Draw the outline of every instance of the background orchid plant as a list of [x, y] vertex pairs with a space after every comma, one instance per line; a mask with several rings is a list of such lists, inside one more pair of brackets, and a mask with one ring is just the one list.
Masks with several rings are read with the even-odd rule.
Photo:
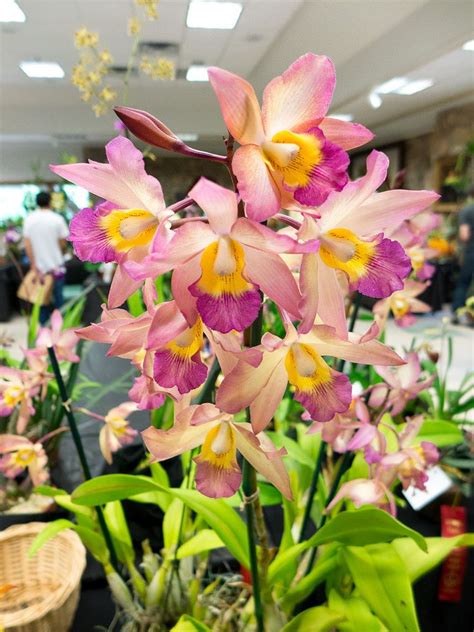
[[[411, 583], [445, 557], [456, 545], [472, 543], [468, 535], [448, 541], [424, 537], [395, 520], [398, 484], [423, 489], [429, 468], [440, 459], [438, 447], [424, 433], [424, 416], [406, 417], [406, 404], [432, 385], [414, 351], [405, 359], [380, 341], [389, 309], [404, 326], [410, 311], [422, 311], [410, 276], [426, 280], [431, 272], [425, 261], [426, 222], [417, 227], [416, 218], [439, 197], [431, 191], [377, 190], [387, 177], [388, 158], [375, 150], [368, 156], [366, 176], [350, 181], [348, 150], [369, 142], [373, 136], [364, 126], [326, 117], [335, 85], [334, 65], [327, 57], [307, 53], [266, 86], [261, 107], [250, 83], [218, 67], [208, 71], [228, 132], [225, 156], [189, 148], [165, 124], [147, 112], [123, 107], [115, 109], [128, 130], [146, 143], [188, 156], [220, 163], [230, 171], [230, 190], [202, 178], [182, 201], [168, 207], [158, 179], [146, 173], [142, 154], [127, 137], [119, 136], [106, 145], [107, 162], [51, 166], [53, 172], [103, 198], [101, 203], [78, 213], [71, 224], [71, 240], [80, 259], [118, 264], [101, 321], [76, 332], [80, 338], [110, 344], [109, 354], [128, 359], [138, 371], [127, 402], [104, 417], [101, 444], [105, 459], [134, 435], [125, 418], [132, 409], [150, 409], [153, 423], [142, 435], [150, 456], [136, 475], [106, 475], [85, 482], [71, 494], [45, 487], [41, 490], [74, 513], [77, 521], [48, 526], [34, 546], [34, 550], [61, 528], [74, 528], [104, 568], [129, 630], [302, 630], [418, 630]], [[164, 511], [162, 551], [154, 554], [145, 541], [139, 570], [120, 500], [157, 504]], [[361, 334], [353, 331], [361, 294], [378, 300], [370, 327]], [[160, 462], [182, 454], [183, 476], [181, 487], [172, 487]], [[225, 545], [232, 560], [230, 572], [216, 572], [211, 552]], [[305, 609], [305, 600], [324, 582], [327, 594], [316, 607]], [[350, 377], [366, 365], [369, 379], [357, 393]], [[277, 506], [283, 534], [271, 532], [268, 509]], [[135, 302], [139, 290], [144, 306], [130, 314], [121, 304]], [[162, 300], [163, 279], [171, 276], [167, 300]], [[201, 216], [186, 216], [191, 204], [200, 206]], [[93, 510], [103, 506], [107, 530]], [[453, 424], [453, 443], [462, 441], [462, 432]], [[62, 340], [50, 334], [52, 345]]]

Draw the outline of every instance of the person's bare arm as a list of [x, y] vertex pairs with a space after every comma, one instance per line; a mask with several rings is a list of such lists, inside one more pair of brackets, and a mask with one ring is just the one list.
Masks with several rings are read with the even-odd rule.
[[471, 234], [470, 225], [468, 224], [461, 224], [459, 227], [459, 237], [460, 241], [465, 242], [467, 242], [470, 238]]
[[30, 266], [32, 270], [36, 270], [36, 266], [32, 247], [31, 242], [29, 238], [24, 238], [24, 242], [26, 253], [30, 262]]
[[66, 251], [67, 245], [67, 240], [65, 239], [60, 239], [59, 242], [60, 247], [62, 252], [64, 253]]

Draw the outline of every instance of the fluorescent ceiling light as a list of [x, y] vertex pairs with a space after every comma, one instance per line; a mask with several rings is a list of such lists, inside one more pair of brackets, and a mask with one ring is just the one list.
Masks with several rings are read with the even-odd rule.
[[401, 88], [408, 83], [408, 79], [401, 77], [395, 77], [380, 85], [375, 88], [374, 92], [381, 94], [387, 94], [397, 92]]
[[188, 28], [221, 29], [232, 29], [235, 27], [243, 8], [241, 3], [235, 2], [220, 2], [213, 0], [192, 0], [188, 9], [186, 24]]
[[462, 49], [468, 51], [474, 51], [474, 39], [468, 41], [463, 44]]
[[16, 0], [1, 0], [0, 5], [0, 22], [25, 22], [26, 18], [25, 14], [15, 1]]
[[29, 78], [55, 78], [59, 79], [65, 77], [65, 72], [59, 64], [55, 62], [24, 61], [19, 64], [21, 69]]
[[198, 134], [194, 133], [177, 133], [178, 138], [185, 142], [190, 142], [197, 141], [199, 137]]
[[377, 92], [373, 92], [369, 94], [369, 102], [371, 106], [375, 109], [378, 109], [382, 104], [382, 99]]
[[186, 75], [186, 80], [190, 81], [203, 82], [209, 81], [208, 72], [208, 66], [200, 65], [191, 65], [188, 69]]
[[329, 118], [337, 119], [342, 121], [349, 122], [353, 120], [353, 115], [349, 114], [337, 113], [333, 113], [335, 114], [329, 114]]
[[409, 82], [398, 90], [396, 92], [397, 94], [409, 96], [424, 90], [430, 87], [434, 84], [434, 81], [430, 79], [422, 79], [418, 80], [414, 80]]

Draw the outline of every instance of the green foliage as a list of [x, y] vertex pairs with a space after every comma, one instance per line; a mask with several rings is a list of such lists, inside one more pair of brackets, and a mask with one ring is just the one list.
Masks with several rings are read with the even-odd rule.
[[335, 629], [337, 625], [345, 619], [343, 614], [334, 611], [325, 606], [318, 606], [304, 611], [291, 620], [288, 624], [284, 626], [281, 632], [329, 632]]

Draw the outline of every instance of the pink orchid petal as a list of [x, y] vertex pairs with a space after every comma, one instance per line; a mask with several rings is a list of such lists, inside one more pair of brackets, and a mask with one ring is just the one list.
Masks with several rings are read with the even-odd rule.
[[[366, 175], [346, 185], [342, 191], [331, 193], [325, 203], [317, 209], [321, 216], [319, 224], [322, 233], [336, 227], [343, 227], [352, 230], [359, 235], [361, 230], [365, 231], [365, 227], [359, 220], [359, 210], [356, 214], [354, 209], [358, 209], [374, 192], [385, 180], [388, 168], [389, 161], [387, 156], [381, 152], [373, 150], [367, 158], [367, 171]], [[373, 236], [373, 231], [369, 234]]]
[[[350, 334], [348, 340], [340, 339], [336, 334], [334, 328], [328, 326], [316, 325], [307, 336], [308, 342], [317, 345], [318, 353], [324, 356], [327, 355], [341, 358], [347, 361], [364, 364], [395, 365], [404, 365], [404, 360], [390, 348], [375, 340], [363, 343], [358, 342], [359, 338], [354, 334]], [[304, 335], [301, 340], [304, 342], [306, 337]]]
[[137, 411], [137, 406], [135, 402], [127, 401], [109, 410], [106, 416], [117, 417], [125, 419], [130, 413]]
[[218, 420], [195, 425], [181, 423], [166, 431], [150, 427], [141, 433], [144, 443], [155, 461], [160, 461], [168, 459], [188, 451], [202, 444], [207, 434], [218, 422]]
[[279, 189], [270, 172], [264, 160], [260, 147], [253, 145], [246, 145], [239, 148], [235, 153], [232, 164], [233, 170], [238, 181], [238, 190], [246, 205], [246, 214], [249, 219], [259, 222], [265, 220], [279, 212], [281, 207], [281, 197]]
[[152, 349], [156, 349], [167, 344], [176, 338], [188, 328], [188, 324], [179, 309], [175, 301], [171, 301], [160, 305], [159, 304], [149, 328], [147, 344], [147, 348]]
[[326, 116], [319, 124], [320, 129], [322, 130], [326, 138], [343, 149], [348, 150], [359, 147], [369, 142], [374, 138], [374, 134], [361, 124], [348, 122]]
[[234, 192], [206, 179], [202, 176], [195, 186], [190, 190], [188, 194], [204, 211], [209, 221], [209, 225], [217, 235], [224, 235], [229, 234], [233, 225], [237, 219], [237, 198]]
[[[318, 286], [318, 275], [319, 259], [316, 254], [307, 254], [302, 257], [299, 279], [300, 289], [302, 297], [299, 304], [299, 309], [301, 313], [302, 317], [298, 330], [302, 333], [307, 333], [313, 327], [318, 309], [320, 289]], [[318, 287], [318, 291], [314, 290]]]
[[397, 369], [398, 378], [401, 388], [408, 389], [416, 384], [421, 374], [421, 366], [419, 357], [416, 352], [410, 352], [405, 356], [406, 364]]
[[323, 264], [321, 260], [317, 260], [317, 283], [311, 287], [307, 287], [307, 292], [311, 292], [318, 295], [318, 305], [317, 312], [323, 323], [330, 323], [335, 330], [338, 337], [343, 339], [347, 339], [347, 322], [345, 312], [344, 291], [336, 271]]
[[55, 309], [52, 314], [50, 320], [52, 333], [56, 338], [61, 332], [62, 327], [63, 323], [63, 319], [60, 311], [56, 309]]
[[[353, 230], [358, 229], [361, 237], [372, 235], [380, 231], [385, 230], [387, 226], [397, 225], [433, 204], [440, 197], [436, 192], [424, 190], [415, 191], [405, 190], [392, 190], [379, 193], [366, 201], [359, 209], [356, 215], [349, 222], [346, 227]], [[362, 232], [359, 227], [363, 227]]]
[[58, 175], [76, 184], [85, 188], [92, 193], [114, 204], [119, 208], [135, 208], [144, 209], [156, 214], [164, 210], [164, 200], [161, 186], [157, 179], [146, 173], [142, 153], [136, 149], [131, 141], [119, 135], [106, 145], [106, 153], [110, 164], [104, 164], [95, 162], [50, 166], [51, 170]]
[[143, 280], [134, 280], [127, 272], [122, 264], [119, 264], [116, 269], [114, 275], [109, 292], [108, 299], [108, 304], [110, 308], [116, 308], [123, 304], [127, 298], [143, 285]]
[[283, 463], [280, 452], [273, 446], [273, 450], [269, 451], [265, 451], [262, 447], [260, 441], [260, 436], [256, 436], [253, 432], [244, 427], [244, 424], [232, 424], [235, 431], [236, 446], [238, 450], [251, 465], [270, 482], [287, 498], [291, 500], [292, 496], [291, 488], [288, 474]]
[[292, 253], [315, 252], [319, 249], [319, 242], [313, 239], [306, 243], [302, 243], [286, 234], [278, 233], [259, 223], [245, 218], [239, 218], [233, 226], [230, 234], [232, 238], [247, 246], [266, 252], [281, 253]]
[[10, 434], [0, 434], [0, 453], [5, 453], [17, 450], [21, 448], [31, 446], [32, 444], [30, 440], [24, 437], [18, 435]]
[[219, 102], [221, 112], [227, 128], [234, 138], [241, 144], [255, 143], [259, 145], [264, 139], [264, 135], [259, 104], [253, 88], [249, 83], [237, 75], [216, 67], [210, 67], [208, 71], [209, 80]]
[[200, 253], [175, 269], [172, 276], [171, 289], [177, 305], [185, 317], [190, 327], [195, 323], [198, 313], [196, 307], [196, 298], [190, 292], [188, 288], [196, 282], [201, 274]]
[[278, 255], [256, 250], [245, 246], [245, 276], [253, 283], [259, 286], [261, 290], [281, 307], [287, 311], [298, 320], [300, 317], [298, 306], [300, 302], [301, 296], [296, 282], [288, 267]]
[[283, 397], [288, 383], [288, 375], [282, 362], [268, 377], [268, 380], [261, 392], [256, 397], [250, 405], [250, 411], [252, 426], [255, 433], [261, 432], [269, 424]]
[[296, 132], [305, 132], [311, 127], [317, 126], [326, 113], [331, 102], [335, 84], [335, 70], [332, 61], [327, 57], [307, 53], [299, 58], [281, 75], [273, 79], [265, 88], [263, 96], [262, 114], [266, 136], [270, 139], [278, 132], [284, 130], [290, 130]]
[[[283, 362], [286, 354], [286, 349], [281, 349], [274, 352], [268, 353], [264, 353], [261, 363], [258, 367], [254, 367], [244, 361], [240, 360], [234, 370], [228, 375], [224, 379], [217, 392], [216, 404], [220, 409], [230, 413], [236, 413], [250, 405], [262, 392], [267, 385], [274, 371], [280, 369], [286, 373]], [[274, 409], [269, 416], [273, 416]]]

